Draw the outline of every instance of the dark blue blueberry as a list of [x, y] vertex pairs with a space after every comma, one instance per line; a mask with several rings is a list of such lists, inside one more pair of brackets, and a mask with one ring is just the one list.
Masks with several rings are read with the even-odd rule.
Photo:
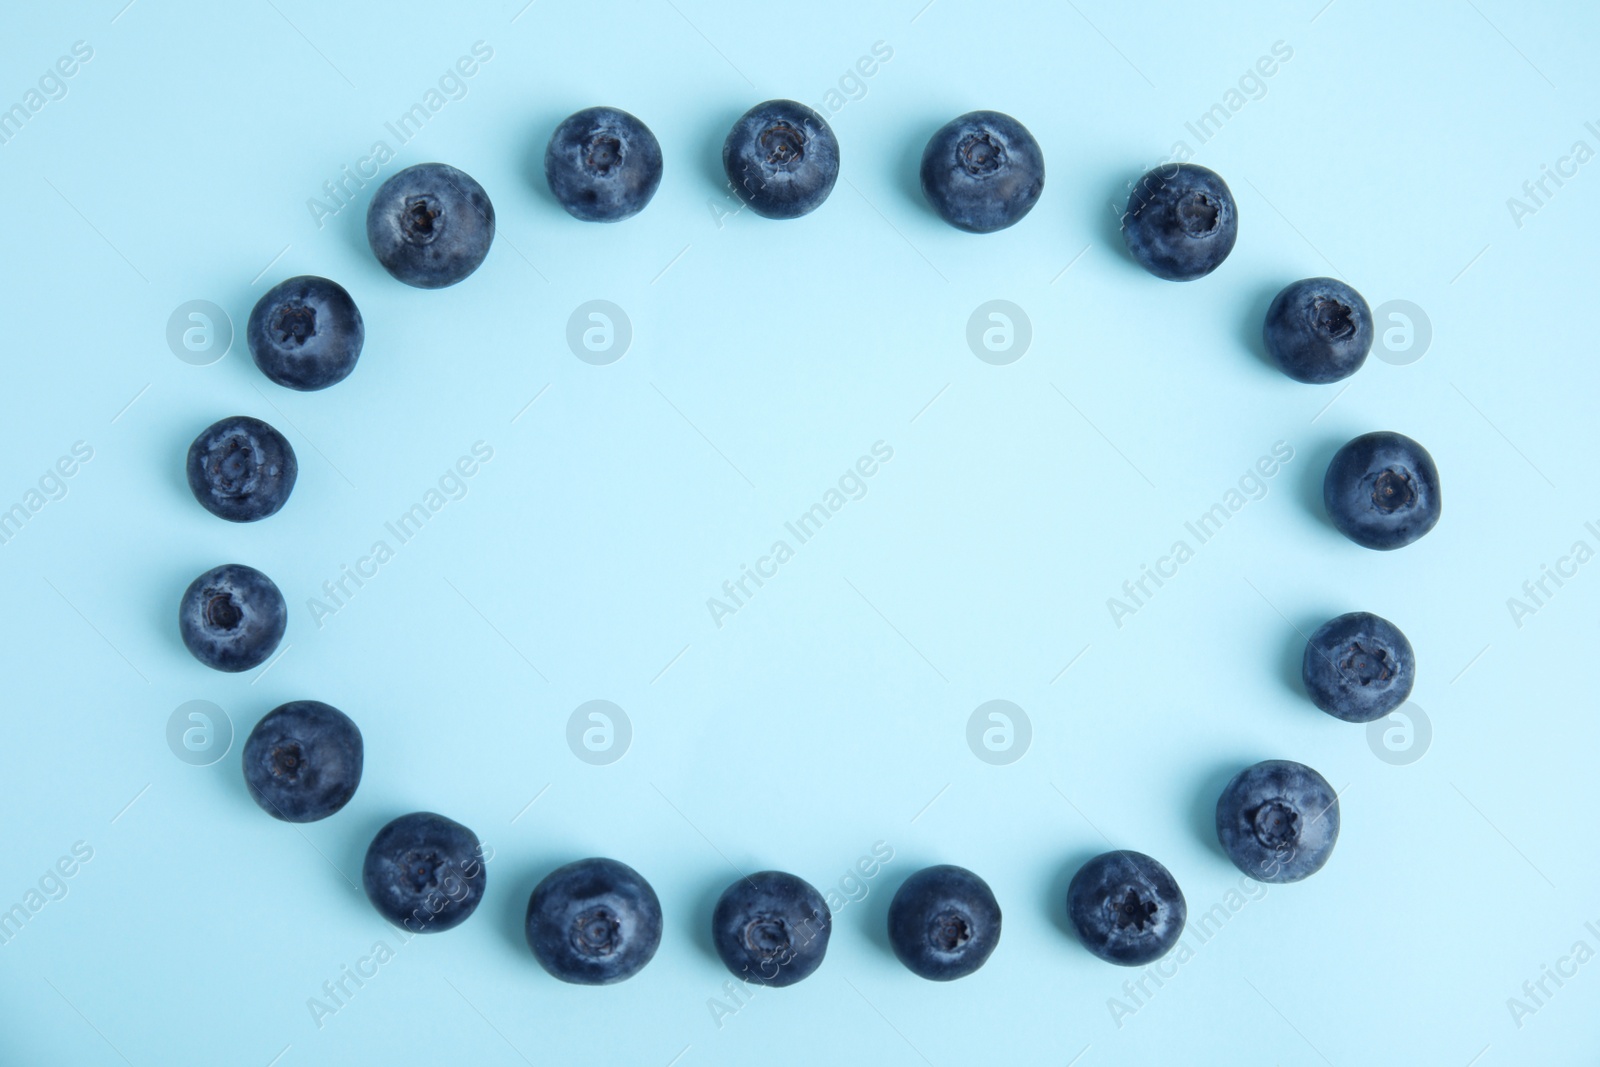
[[641, 121], [623, 110], [607, 107], [590, 107], [571, 115], [556, 128], [547, 146], [544, 165], [549, 189], [569, 214], [583, 221], [612, 222], [628, 219], [643, 210], [657, 191], [664, 170], [659, 141]]
[[1307, 693], [1319, 709], [1348, 722], [1365, 723], [1380, 719], [1402, 705], [1409, 698], [1415, 679], [1415, 658], [1411, 645], [1403, 633], [1390, 621], [1366, 612], [1353, 612], [1336, 617], [1320, 626], [1309, 638], [1302, 660], [1302, 676]]
[[1321, 869], [1330, 857], [1339, 833], [1339, 810], [1336, 792], [1320, 774], [1304, 764], [1283, 760], [1268, 760], [1249, 766], [1233, 777], [1220, 795], [1216, 810], [1216, 829], [1220, 845], [1239, 870], [1260, 883], [1286, 883], [1300, 881]]
[[997, 947], [1001, 931], [1001, 911], [989, 886], [975, 874], [955, 865], [939, 865], [918, 870], [898, 888], [888, 911], [888, 938], [896, 955], [909, 970], [925, 979], [947, 981], [967, 976], [982, 966]]
[[419, 811], [396, 818], [380, 830], [367, 850], [363, 868], [363, 885], [370, 902], [386, 920], [414, 934], [446, 931], [465, 921], [480, 904], [486, 887], [486, 859], [476, 835], [468, 828], [441, 815]]
[[343, 380], [355, 367], [364, 343], [364, 324], [359, 311], [345, 288], [330, 280], [314, 276], [297, 276], [280, 283], [261, 297], [252, 310], [247, 327], [248, 346], [259, 369], [276, 384], [302, 391], [321, 390]]
[[1084, 864], [1070, 882], [1067, 895], [1068, 915], [1084, 947], [1104, 961], [1126, 966], [1142, 966], [1162, 957], [1176, 944], [1184, 929], [1187, 911], [1185, 899], [1168, 869], [1150, 857], [1130, 850], [1102, 853]]
[[285, 437], [269, 424], [247, 416], [233, 416], [215, 422], [195, 438], [188, 451], [186, 465], [188, 484], [199, 503], [213, 514], [233, 522], [254, 522], [276, 513], [284, 506], [297, 479], [297, 459]]
[[395, 278], [416, 288], [434, 289], [450, 286], [472, 274], [487, 256], [495, 233], [495, 211], [484, 189], [466, 173], [443, 163], [423, 163], [406, 168], [389, 178], [372, 197], [367, 216], [367, 239], [379, 263]]
[[1381, 431], [1361, 435], [1340, 448], [1331, 461], [1324, 480], [1324, 504], [1332, 524], [1354, 542], [1370, 549], [1391, 550], [1413, 543], [1433, 529], [1441, 515], [1440, 477], [1431, 455], [1416, 441], [1395, 432]]
[[1319, 276], [1294, 282], [1278, 293], [1267, 310], [1263, 331], [1266, 349], [1285, 374], [1301, 383], [1324, 384], [1339, 381], [1356, 372], [1366, 360], [1373, 341], [1374, 329], [1370, 308], [1362, 296], [1343, 281]]
[[187, 648], [202, 664], [226, 672], [244, 672], [266, 661], [278, 647], [287, 626], [286, 603], [277, 586], [261, 571], [241, 564], [225, 564], [199, 575], [186, 589], [179, 606], [180, 635]]
[[732, 973], [748, 982], [773, 987], [789, 986], [811, 975], [823, 961], [831, 931], [831, 913], [823, 897], [810, 884], [792, 874], [763, 870], [731, 884], [717, 901], [712, 920], [713, 941], [720, 957]]
[[1212, 170], [1193, 164], [1171, 164], [1151, 171], [1140, 178], [1131, 195], [1123, 223], [1123, 236], [1131, 254], [1147, 271], [1165, 280], [1186, 281], [1203, 277], [1221, 265], [1236, 244], [1238, 221], [1236, 204], [1226, 183]]
[[1044, 180], [1044, 160], [1038, 143], [1023, 125], [1006, 114], [993, 111], [971, 111], [950, 121], [933, 134], [923, 152], [920, 168], [921, 189], [932, 207], [950, 225], [972, 233], [991, 233], [1016, 224], [1031, 210], [1041, 196]]
[[363, 739], [355, 723], [336, 708], [318, 701], [304, 700], [283, 704], [263, 717], [253, 729], [243, 749], [244, 782], [256, 803], [275, 818], [296, 823], [317, 821], [338, 812], [352, 798], [360, 782], [363, 764]]
[[569, 863], [546, 876], [531, 893], [525, 921], [526, 938], [535, 956], [551, 975], [566, 982], [589, 985], [611, 984], [630, 978], [652, 960], [662, 935], [662, 914], [658, 898], [649, 883], [631, 867], [611, 859], [591, 858]]
[[733, 191], [758, 214], [769, 219], [793, 219], [809, 213], [824, 203], [835, 184], [839, 169], [839, 146], [832, 129], [818, 112], [793, 100], [769, 100], [750, 109], [734, 124], [723, 146], [723, 166]]

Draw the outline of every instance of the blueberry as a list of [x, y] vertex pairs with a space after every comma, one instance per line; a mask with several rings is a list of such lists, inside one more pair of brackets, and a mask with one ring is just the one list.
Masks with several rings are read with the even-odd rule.
[[1001, 911], [989, 886], [975, 874], [955, 865], [939, 865], [918, 870], [899, 887], [890, 905], [888, 915], [888, 934], [894, 953], [907, 968], [922, 978], [945, 982], [969, 975], [982, 966], [997, 947], [1001, 931]]
[[364, 324], [359, 311], [345, 288], [327, 279], [309, 275], [290, 278], [273, 287], [255, 304], [247, 324], [247, 342], [257, 367], [273, 382], [292, 389], [308, 392], [323, 389], [343, 380], [353, 371], [364, 344]]
[[1168, 869], [1150, 857], [1133, 851], [1111, 851], [1092, 858], [1078, 870], [1068, 886], [1068, 914], [1083, 946], [1104, 961], [1127, 966], [1144, 965], [1162, 957], [1176, 944], [1184, 929], [1187, 909], [1185, 899]]
[[1339, 832], [1339, 810], [1336, 792], [1320, 774], [1302, 763], [1284, 760], [1268, 760], [1247, 767], [1232, 778], [1216, 802], [1216, 829], [1220, 845], [1239, 870], [1260, 883], [1295, 883], [1319, 871], [1330, 857]]
[[224, 564], [200, 575], [187, 587], [179, 606], [180, 633], [186, 647], [201, 663], [218, 670], [235, 673], [251, 669], [266, 661], [278, 647], [287, 626], [286, 605], [279, 588], [261, 571], [241, 564]]
[[213, 514], [233, 522], [253, 522], [275, 514], [286, 503], [297, 477], [297, 459], [291, 447], [282, 434], [265, 422], [246, 416], [232, 416], [213, 423], [196, 438], [188, 450], [186, 468], [189, 486], [199, 503]]
[[359, 785], [363, 764], [363, 739], [355, 723], [336, 708], [318, 701], [304, 700], [283, 704], [262, 718], [249, 735], [243, 750], [244, 779], [251, 796], [261, 808], [278, 819], [297, 823], [312, 822], [332, 815], [347, 804]]
[[1362, 296], [1347, 284], [1332, 278], [1320, 277], [1296, 281], [1279, 292], [1267, 310], [1263, 331], [1266, 349], [1285, 374], [1299, 382], [1323, 384], [1345, 379], [1362, 367], [1373, 342], [1374, 330], [1370, 308]]
[[367, 850], [363, 868], [363, 888], [374, 907], [386, 920], [414, 934], [446, 931], [465, 921], [481, 902], [486, 886], [486, 865], [479, 839], [470, 829], [443, 816], [425, 811], [400, 816], [380, 829]]
[[775, 987], [789, 986], [811, 975], [823, 961], [831, 931], [832, 916], [826, 902], [814, 887], [796, 876], [779, 871], [761, 871], [729, 885], [718, 900], [712, 919], [713, 940], [718, 954], [731, 972], [748, 982]]
[[495, 233], [495, 211], [484, 189], [466, 173], [442, 163], [424, 163], [406, 168], [385, 181], [370, 201], [366, 223], [368, 243], [381, 265], [397, 280], [417, 288], [438, 289], [458, 283], [474, 272], [487, 256]]
[[836, 181], [839, 169], [839, 146], [831, 127], [817, 111], [792, 100], [769, 100], [750, 109], [734, 124], [723, 146], [723, 166], [733, 191], [759, 215], [771, 219], [793, 219], [807, 214], [824, 203]]
[[1366, 612], [1353, 612], [1336, 617], [1320, 626], [1309, 639], [1302, 660], [1302, 676], [1307, 693], [1320, 710], [1348, 722], [1365, 723], [1380, 719], [1402, 705], [1411, 693], [1415, 677], [1415, 657], [1408, 639], [1394, 624], [1383, 618]]
[[1238, 221], [1236, 204], [1226, 183], [1212, 170], [1193, 164], [1176, 164], [1150, 171], [1141, 178], [1131, 194], [1122, 232], [1130, 253], [1147, 271], [1165, 280], [1186, 281], [1203, 277], [1221, 265], [1236, 244]]
[[662, 933], [662, 914], [658, 898], [649, 883], [631, 867], [611, 859], [591, 858], [569, 863], [546, 876], [530, 894], [524, 932], [534, 955], [552, 976], [570, 983], [601, 986], [626, 980], [640, 971], [655, 955]]
[[1333, 524], [1352, 541], [1370, 549], [1391, 550], [1410, 544], [1431, 531], [1439, 520], [1441, 508], [1439, 477], [1433, 458], [1418, 442], [1395, 432], [1381, 431], [1361, 435], [1338, 449], [1326, 472], [1323, 495], [1326, 511]]
[[583, 221], [614, 222], [629, 218], [641, 212], [657, 191], [664, 170], [659, 141], [641, 121], [623, 110], [607, 107], [590, 107], [568, 117], [554, 131], [546, 149], [544, 165], [549, 189], [569, 214]]
[[920, 187], [932, 207], [950, 225], [971, 233], [991, 233], [1019, 222], [1039, 200], [1044, 182], [1044, 163], [1039, 144], [1023, 125], [1006, 114], [992, 111], [971, 111], [950, 121], [933, 134], [923, 152], [920, 167]]

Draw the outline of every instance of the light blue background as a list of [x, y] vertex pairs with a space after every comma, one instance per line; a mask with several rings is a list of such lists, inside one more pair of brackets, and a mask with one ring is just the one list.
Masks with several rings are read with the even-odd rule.
[[[19, 901], [80, 840], [94, 855], [0, 952], [4, 1062], [26, 1064], [634, 1063], [975, 1063], [1568, 1064], [1594, 1059], [1600, 964], [1590, 961], [1518, 1026], [1506, 1002], [1599, 926], [1594, 656], [1600, 564], [1590, 564], [1518, 627], [1506, 603], [1598, 521], [1593, 317], [1600, 164], [1588, 164], [1517, 226], [1506, 201], [1594, 132], [1598, 11], [1578, 2], [1113, 4], [604, 2], [332, 3], [110, 1], [18, 8], [0, 45], [0, 107], [18, 100], [78, 40], [94, 57], [0, 151], [8, 253], [0, 506], [10, 506], [80, 439], [95, 455], [0, 553], [7, 700], [0, 907]], [[1065, 878], [1109, 842], [1158, 856], [1181, 881], [1194, 919], [1242, 883], [1209, 830], [1214, 796], [1233, 770], [1269, 756], [1308, 761], [1342, 790], [1343, 838], [1322, 874], [1252, 899], [1138, 1005], [1061, 926]], [[444, 292], [411, 291], [381, 272], [363, 242], [366, 191], [319, 230], [305, 202], [383, 137], [399, 150], [379, 178], [428, 159], [461, 166], [490, 191], [501, 229], [481, 271]], [[355, 887], [366, 842], [387, 819], [421, 807], [467, 822], [494, 849], [485, 904], [460, 930], [407, 943], [319, 1029], [306, 1002], [393, 934]], [[297, 272], [339, 279], [364, 311], [367, 345], [354, 376], [326, 393], [294, 394], [263, 379], [242, 344], [203, 368], [176, 359], [163, 338], [169, 314], [187, 299], [215, 300], [239, 328], [267, 286]], [[736, 872], [779, 866], [828, 889], [881, 840], [895, 856], [841, 911], [823, 970], [713, 1022], [726, 978], [705, 933], [711, 903]], [[653, 881], [668, 917], [657, 960], [615, 989], [569, 988], [538, 968], [520, 934], [527, 893], [554, 865], [595, 853], [624, 859]], [[881, 40], [894, 54], [835, 115], [844, 170], [824, 208], [792, 224], [727, 213], [717, 150], [732, 119], [757, 100], [788, 95], [815, 105]], [[1364, 730], [1315, 712], [1295, 681], [1302, 629], [1358, 608], [1393, 618], [1415, 643], [1432, 748], [1408, 766], [1377, 759]], [[1377, 305], [1409, 299], [1432, 320], [1433, 346], [1409, 366], [1373, 360], [1345, 388], [1296, 385], [1268, 366], [1256, 340], [1266, 301], [1291, 279], [1338, 272]], [[944, 226], [916, 194], [915, 160], [937, 124], [978, 106], [1009, 111], [1035, 132], [1049, 163], [1045, 196], [1021, 226], [979, 239]], [[262, 713], [295, 697], [335, 703], [365, 731], [367, 774], [347, 810], [300, 830], [264, 817], [241, 788], [237, 745]], [[1175, 286], [1144, 275], [1123, 253], [1111, 205], [1179, 140], [1230, 182], [1243, 220], [1237, 250], [1205, 281]], [[1381, 427], [1424, 441], [1444, 475], [1444, 521], [1419, 545], [1382, 555], [1346, 543], [1320, 517], [1321, 471], [1340, 442]], [[561, 116], [598, 102], [634, 110], [661, 139], [667, 176], [646, 213], [614, 228], [571, 221], [542, 187], [542, 144]], [[880, 930], [895, 886], [929, 862], [963, 863], [990, 881], [1005, 911], [1004, 941], [981, 973], [948, 986], [915, 980], [889, 953]], [[176, 635], [177, 596], [200, 570], [232, 559], [265, 569], [290, 599], [289, 649], [268, 671], [225, 677], [192, 661]], [[237, 412], [274, 422], [299, 452], [301, 479], [285, 512], [256, 526], [224, 524], [196, 506], [181, 477], [184, 448], [204, 425]], [[880, 439], [894, 458], [742, 611], [714, 627], [705, 603]], [[1104, 604], [1280, 440], [1295, 458], [1136, 615], [1115, 626]], [[479, 440], [493, 461], [321, 629], [305, 605]], [[965, 743], [968, 715], [988, 699], [1015, 700], [1032, 719], [1032, 748], [1008, 767], [981, 763]], [[195, 698], [223, 706], [237, 737], [215, 766], [184, 765], [164, 741], [172, 709]], [[583, 764], [564, 742], [571, 710], [600, 697], [626, 708], [635, 737], [619, 763]], [[572, 309], [599, 297], [626, 309], [635, 337], [620, 363], [589, 366], [564, 341]], [[968, 315], [992, 298], [1024, 307], [1034, 340], [1012, 366], [981, 363], [964, 341]], [[384, 131], [481, 40], [494, 55], [407, 145]], [[1186, 129], [1281, 40], [1293, 54], [1204, 146]]]

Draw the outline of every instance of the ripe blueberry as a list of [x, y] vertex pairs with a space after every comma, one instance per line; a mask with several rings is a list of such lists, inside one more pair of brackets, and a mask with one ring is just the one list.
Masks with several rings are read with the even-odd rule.
[[1389, 550], [1410, 544], [1430, 532], [1439, 520], [1441, 509], [1439, 474], [1431, 455], [1418, 442], [1395, 432], [1381, 431], [1361, 435], [1341, 447], [1330, 463], [1324, 481], [1324, 504], [1331, 522], [1351, 540], [1370, 549]]
[[923, 978], [942, 982], [964, 977], [980, 968], [998, 945], [1001, 929], [1001, 911], [989, 886], [974, 873], [954, 865], [939, 865], [918, 870], [900, 886], [888, 908], [888, 935], [895, 954], [908, 969]]
[[250, 733], [243, 750], [243, 771], [248, 792], [260, 807], [275, 818], [294, 823], [312, 822], [330, 816], [346, 805], [359, 785], [363, 764], [363, 738], [354, 721], [334, 707], [311, 699], [285, 703], [264, 716]]
[[274, 514], [284, 506], [297, 479], [297, 459], [285, 437], [269, 424], [245, 415], [220, 419], [198, 435], [188, 450], [186, 465], [188, 484], [199, 503], [213, 514], [233, 522], [253, 522]]
[[1402, 705], [1411, 693], [1415, 678], [1415, 659], [1412, 647], [1403, 633], [1390, 621], [1367, 612], [1353, 612], [1336, 617], [1320, 626], [1309, 638], [1302, 660], [1302, 676], [1307, 693], [1320, 710], [1348, 722], [1365, 723], [1380, 719]]
[[823, 204], [834, 186], [839, 172], [839, 144], [830, 126], [820, 114], [802, 103], [782, 99], [766, 101], [750, 109], [732, 126], [723, 146], [723, 166], [733, 191], [758, 214], [768, 219], [793, 219], [807, 214]]
[[1268, 308], [1262, 332], [1266, 349], [1285, 374], [1302, 383], [1323, 384], [1341, 380], [1356, 372], [1366, 359], [1373, 342], [1374, 330], [1370, 308], [1360, 293], [1339, 280], [1322, 277], [1296, 281], [1279, 292]]
[[971, 111], [950, 121], [933, 134], [923, 152], [920, 168], [921, 189], [932, 207], [948, 224], [971, 233], [989, 233], [1004, 229], [1021, 220], [1039, 200], [1044, 182], [1044, 160], [1038, 143], [1023, 125], [1008, 115], [993, 111]]
[[725, 890], [715, 906], [712, 922], [713, 941], [721, 959], [732, 973], [748, 982], [775, 987], [789, 986], [811, 975], [823, 961], [831, 931], [831, 913], [823, 897], [810, 884], [793, 875], [776, 871], [761, 871], [739, 880]]
[[607, 107], [590, 107], [568, 117], [554, 131], [547, 146], [544, 163], [545, 175], [552, 193], [569, 214], [583, 221], [616, 222], [641, 212], [657, 191], [663, 172], [662, 154], [656, 138], [640, 120], [623, 110]]
[[1216, 829], [1220, 845], [1239, 870], [1260, 883], [1286, 883], [1300, 881], [1321, 869], [1330, 857], [1339, 833], [1339, 807], [1336, 792], [1320, 774], [1304, 764], [1283, 760], [1269, 760], [1252, 765], [1237, 773], [1222, 791], [1216, 806]]
[[1186, 922], [1186, 901], [1169, 871], [1154, 859], [1133, 851], [1114, 851], [1101, 854], [1086, 862], [1072, 878], [1067, 891], [1068, 915], [1084, 947], [1104, 961], [1126, 966], [1144, 965], [1162, 957], [1177, 943]]
[[1203, 277], [1221, 265], [1236, 244], [1238, 219], [1235, 200], [1223, 179], [1212, 170], [1193, 164], [1174, 164], [1152, 170], [1140, 178], [1131, 195], [1123, 223], [1123, 235], [1130, 253], [1147, 271], [1165, 280], [1186, 281]]
[[495, 233], [495, 210], [482, 186], [463, 171], [441, 163], [424, 163], [408, 167], [386, 180], [369, 203], [366, 225], [368, 242], [380, 264], [397, 280], [417, 288], [438, 289], [458, 283], [474, 272], [487, 256]]
[[525, 920], [525, 936], [535, 956], [551, 975], [569, 983], [600, 985], [624, 981], [640, 971], [655, 955], [662, 933], [662, 913], [658, 899], [649, 883], [631, 867], [608, 858], [590, 858], [567, 864], [545, 877], [531, 893]]
[[247, 342], [257, 367], [276, 384], [302, 391], [322, 390], [344, 379], [353, 371], [364, 344], [364, 325], [359, 311], [345, 288], [327, 279], [309, 275], [289, 278], [270, 289], [255, 305], [247, 323]]
[[363, 865], [363, 888], [374, 907], [386, 920], [415, 934], [447, 931], [469, 918], [480, 902], [486, 887], [486, 865], [480, 841], [470, 829], [443, 816], [427, 812], [417, 812], [398, 817], [383, 827], [370, 844]]
[[286, 629], [286, 604], [279, 589], [263, 572], [241, 564], [224, 564], [200, 575], [187, 587], [179, 606], [180, 635], [187, 648], [201, 663], [218, 670], [235, 673], [251, 669], [266, 661], [276, 649]]

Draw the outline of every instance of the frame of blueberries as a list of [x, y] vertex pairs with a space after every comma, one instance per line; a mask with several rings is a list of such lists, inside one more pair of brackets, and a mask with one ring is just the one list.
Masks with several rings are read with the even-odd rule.
[[[595, 859], [567, 865], [543, 880], [530, 901], [527, 935], [536, 957], [559, 979], [592, 984], [621, 981], [648, 964], [660, 936], [660, 906], [647, 882], [619, 862]], [[494, 208], [480, 185], [454, 167], [429, 163], [406, 168], [383, 183], [370, 203], [366, 234], [375, 256], [394, 278], [418, 288], [441, 288], [465, 280], [485, 259], [494, 235]], [[1338, 834], [1338, 797], [1319, 774], [1301, 764], [1276, 759], [1241, 770], [1218, 798], [1217, 835], [1224, 849], [1245, 874], [1267, 882], [1298, 881], [1325, 864]], [[1045, 173], [1040, 148], [1022, 124], [999, 112], [971, 112], [935, 132], [921, 160], [921, 186], [931, 206], [948, 224], [973, 233], [992, 232], [1020, 222], [1041, 196]], [[383, 916], [413, 932], [446, 930], [471, 916], [484, 891], [483, 850], [469, 829], [421, 811], [395, 820], [378, 833], [367, 856], [367, 893]], [[735, 123], [722, 152], [730, 189], [765, 219], [795, 219], [821, 206], [838, 176], [838, 144], [824, 117], [803, 104], [775, 99], [755, 106]], [[1394, 549], [1425, 535], [1439, 519], [1438, 474], [1424, 448], [1395, 433], [1356, 437], [1331, 462], [1323, 491], [1330, 518], [1349, 538], [1371, 549]], [[1132, 257], [1156, 277], [1185, 282], [1208, 274], [1225, 260], [1237, 238], [1237, 207], [1219, 175], [1193, 164], [1171, 164], [1146, 174], [1133, 189], [1122, 231]], [[563, 121], [549, 139], [545, 170], [553, 195], [578, 219], [614, 223], [644, 210], [661, 179], [661, 152], [651, 132], [633, 116], [613, 108], [587, 108]], [[1068, 889], [1070, 917], [1086, 949], [1112, 963], [1140, 966], [1161, 958], [1181, 937], [1187, 910], [1175, 880], [1161, 864], [1140, 853], [1116, 850], [1085, 862]], [[760, 984], [787, 985], [810, 974], [821, 962], [831, 924], [827, 905], [815, 889], [792, 875], [763, 871], [728, 888], [713, 917], [719, 954], [737, 976]], [[325, 279], [299, 276], [269, 290], [252, 311], [248, 341], [257, 364], [274, 382], [303, 391], [328, 388], [353, 370], [364, 338], [360, 315], [342, 288]], [[904, 883], [888, 913], [892, 947], [912, 972], [940, 981], [960, 977], [981, 967], [999, 940], [1000, 912], [986, 883], [959, 867], [920, 870]], [[1415, 669], [1410, 646], [1396, 627], [1375, 615], [1353, 613], [1328, 622], [1306, 641], [1304, 675], [1312, 702], [1334, 717], [1367, 724], [1385, 716], [1408, 697]], [[1264, 323], [1266, 349], [1287, 376], [1310, 384], [1338, 381], [1359, 369], [1373, 343], [1373, 315], [1358, 292], [1331, 278], [1292, 282], [1273, 301]], [[259, 521], [282, 507], [297, 475], [292, 449], [269, 425], [238, 418], [246, 430], [219, 445], [216, 424], [197, 438], [189, 456], [190, 486], [207, 509], [229, 521]], [[332, 816], [353, 796], [361, 774], [360, 732], [337, 710], [319, 704], [354, 748], [323, 768], [341, 786], [288, 812], [258, 788], [252, 762], [265, 764], [260, 735], [270, 720], [304, 724], [304, 700], [269, 712], [244, 747], [245, 775], [253, 796], [268, 813], [291, 822]], [[420, 882], [416, 928], [374, 882], [374, 869], [429, 849], [443, 854]], [[329, 742], [323, 735], [268, 761], [292, 792]], [[276, 633], [261, 637], [254, 662], [211, 660], [217, 669], [244, 670], [270, 657], [283, 633], [281, 594], [253, 570], [278, 599]], [[208, 619], [219, 600], [197, 609], [192, 600], [205, 574], [184, 597], [184, 627]], [[240, 622], [231, 600], [219, 610], [229, 630]], [[245, 583], [232, 593], [248, 602], [262, 587]], [[535, 921], [565, 923], [536, 936]], [[783, 922], [808, 930], [799, 942]]]

